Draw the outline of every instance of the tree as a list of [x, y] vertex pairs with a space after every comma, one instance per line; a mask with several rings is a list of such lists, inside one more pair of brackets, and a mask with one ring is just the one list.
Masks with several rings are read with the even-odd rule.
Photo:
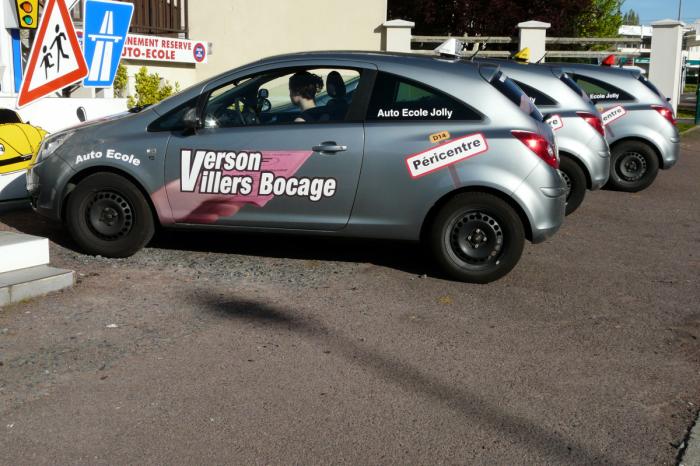
[[162, 84], [160, 76], [156, 73], [150, 74], [145, 66], [139, 69], [135, 76], [135, 84], [136, 96], [128, 96], [128, 100], [127, 104], [129, 108], [153, 104], [161, 101], [175, 92], [179, 92], [179, 85], [176, 81], [175, 88], [166, 81]]
[[580, 37], [616, 37], [619, 33], [619, 28], [623, 23], [621, 11], [622, 0], [592, 0], [587, 9], [579, 16], [576, 27], [576, 34]]
[[640, 19], [638, 14], [632, 9], [631, 9], [625, 13], [623, 17], [623, 24], [626, 25], [640, 25]]
[[622, 0], [531, 0], [527, 3], [520, 0], [389, 0], [388, 17], [392, 19], [404, 19], [416, 22], [415, 34], [422, 35], [480, 35], [511, 36], [517, 34], [517, 24], [524, 21], [537, 20], [551, 23], [552, 27], [547, 33], [553, 36], [571, 36], [583, 33], [596, 36], [617, 35], [615, 24], [621, 24], [622, 18], [620, 11]]

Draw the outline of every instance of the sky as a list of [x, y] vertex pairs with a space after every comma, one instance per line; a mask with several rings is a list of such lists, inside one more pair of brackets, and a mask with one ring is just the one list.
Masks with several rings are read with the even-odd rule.
[[[678, 13], [679, 0], [625, 0], [622, 8], [623, 12], [633, 9], [639, 14], [641, 23], [647, 25], [657, 20], [664, 19], [677, 19]], [[682, 0], [682, 7], [681, 20], [687, 23], [692, 23], [700, 19], [700, 0]]]

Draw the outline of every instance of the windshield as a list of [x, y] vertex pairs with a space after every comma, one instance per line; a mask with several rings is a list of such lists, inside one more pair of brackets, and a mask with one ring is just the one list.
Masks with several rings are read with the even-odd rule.
[[528, 96], [518, 85], [502, 72], [498, 72], [491, 81], [491, 84], [515, 104], [524, 112], [538, 121], [543, 121], [543, 116]]

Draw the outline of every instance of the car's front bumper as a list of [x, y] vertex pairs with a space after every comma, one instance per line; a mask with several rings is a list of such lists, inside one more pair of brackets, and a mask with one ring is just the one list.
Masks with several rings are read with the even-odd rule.
[[65, 191], [65, 187], [70, 179], [75, 173], [60, 157], [53, 156], [29, 168], [26, 177], [26, 185], [30, 198], [33, 209], [39, 214], [53, 220], [60, 220], [63, 197]]

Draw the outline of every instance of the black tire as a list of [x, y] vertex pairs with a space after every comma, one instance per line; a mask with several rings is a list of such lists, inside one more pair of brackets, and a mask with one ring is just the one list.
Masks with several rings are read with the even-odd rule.
[[566, 201], [566, 210], [565, 212], [567, 216], [574, 212], [581, 204], [585, 198], [587, 187], [587, 180], [584, 171], [579, 164], [568, 156], [562, 156], [560, 160], [560, 170], [563, 174], [569, 188]]
[[659, 166], [659, 160], [653, 148], [646, 143], [639, 141], [625, 141], [613, 147], [611, 153], [611, 174], [608, 186], [613, 189], [626, 192], [637, 192], [646, 188], [652, 184], [658, 174]]
[[110, 173], [98, 173], [89, 176], [80, 182], [70, 194], [67, 203], [65, 221], [70, 234], [82, 250], [89, 254], [118, 258], [131, 256], [145, 246], [152, 238], [155, 228], [153, 214], [149, 205], [141, 192], [133, 183], [118, 175]]
[[454, 279], [474, 283], [489, 283], [502, 277], [512, 270], [522, 254], [525, 238], [523, 223], [513, 208], [500, 198], [487, 193], [472, 192], [459, 194], [450, 199], [438, 212], [430, 228], [429, 245], [433, 257], [442, 271]]

